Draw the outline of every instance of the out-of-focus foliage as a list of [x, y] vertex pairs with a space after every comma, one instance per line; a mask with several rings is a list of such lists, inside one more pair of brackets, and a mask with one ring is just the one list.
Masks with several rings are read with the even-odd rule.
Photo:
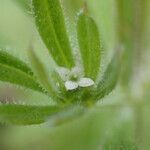
[[23, 10], [27, 12], [27, 11], [31, 11], [31, 1], [29, 0], [14, 0], [14, 2], [20, 6]]

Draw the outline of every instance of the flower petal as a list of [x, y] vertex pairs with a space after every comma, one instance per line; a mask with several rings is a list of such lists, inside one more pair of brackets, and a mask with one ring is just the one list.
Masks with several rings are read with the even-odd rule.
[[73, 81], [66, 81], [65, 84], [66, 89], [69, 90], [74, 90], [78, 88], [78, 83]]
[[94, 81], [92, 79], [88, 78], [82, 78], [78, 81], [78, 85], [81, 87], [88, 87], [94, 85]]

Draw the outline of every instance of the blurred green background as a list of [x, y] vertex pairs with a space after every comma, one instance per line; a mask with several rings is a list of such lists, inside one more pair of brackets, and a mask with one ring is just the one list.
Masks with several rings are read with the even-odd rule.
[[[109, 61], [114, 50], [119, 46], [119, 48], [124, 50], [124, 63], [122, 67], [122, 73], [120, 83], [116, 89], [83, 116], [57, 127], [51, 126], [50, 122], [40, 125], [20, 127], [16, 126], [8, 126], [4, 124], [0, 124], [0, 150], [150, 150], [150, 145], [149, 141], [150, 137], [150, 111], [149, 102], [150, 96], [149, 92], [150, 88], [150, 38], [150, 17], [149, 13], [150, 7], [150, 0], [87, 0], [87, 2], [89, 13], [95, 20], [98, 26], [101, 35], [101, 39], [103, 46], [103, 57], [102, 68], [104, 68]], [[48, 66], [50, 62], [46, 48], [41, 41], [36, 29], [32, 15], [30, 0], [0, 0], [0, 48], [4, 48], [9, 52], [28, 63], [27, 52], [30, 43], [32, 43], [36, 49], [38, 54], [42, 59], [43, 63]], [[20, 89], [6, 83], [0, 83], [0, 101], [3, 103], [11, 103], [15, 102], [21, 104], [47, 105], [54, 102], [41, 94], [32, 91]], [[62, 0], [68, 31], [73, 48], [77, 48], [76, 33], [75, 27], [76, 27], [77, 16], [83, 6], [83, 0]], [[129, 105], [129, 101], [137, 102], [141, 104], [139, 108]]]

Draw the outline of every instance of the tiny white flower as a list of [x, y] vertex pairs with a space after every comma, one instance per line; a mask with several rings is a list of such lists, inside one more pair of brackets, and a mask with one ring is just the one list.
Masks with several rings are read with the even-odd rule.
[[78, 85], [81, 87], [88, 87], [94, 85], [94, 81], [92, 79], [88, 78], [82, 78], [78, 81]]
[[94, 85], [95, 84], [93, 80], [89, 78], [82, 78], [78, 81], [73, 81], [69, 80], [65, 82], [65, 86], [67, 90], [74, 90], [78, 88], [79, 87], [89, 87]]
[[57, 71], [61, 78], [65, 81], [69, 79], [70, 75], [70, 70], [66, 68], [62, 67], [58, 67], [60, 68], [57, 68]]
[[76, 78], [81, 76], [82, 75], [82, 71], [81, 68], [80, 68], [76, 66], [77, 67], [72, 68], [70, 73], [70, 77], [75, 77]]
[[70, 71], [68, 68], [63, 67], [59, 67], [56, 69], [58, 73], [64, 82], [65, 81], [70, 80], [72, 77], [77, 78], [78, 78], [82, 75], [82, 71], [81, 68], [80, 68], [76, 66], [77, 67], [73, 67]]
[[69, 90], [74, 90], [78, 88], [78, 83], [73, 81], [66, 81], [65, 84], [66, 89]]

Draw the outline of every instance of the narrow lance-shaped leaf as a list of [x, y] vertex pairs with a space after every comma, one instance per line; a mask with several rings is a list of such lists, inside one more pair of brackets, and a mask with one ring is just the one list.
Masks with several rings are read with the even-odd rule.
[[35, 73], [38, 78], [40, 82], [45, 88], [48, 92], [50, 96], [56, 100], [58, 100], [58, 92], [55, 85], [58, 84], [53, 82], [56, 82], [52, 80], [54, 80], [53, 75], [53, 73], [52, 73], [48, 75], [48, 74], [45, 68], [42, 63], [36, 55], [34, 51], [31, 48], [29, 51], [29, 57]]
[[78, 40], [80, 48], [81, 55], [83, 62], [85, 76], [93, 79], [94, 80], [95, 80], [99, 72], [100, 65], [101, 51], [100, 41], [98, 28], [97, 27], [93, 19], [86, 14], [87, 13], [83, 13], [79, 16], [77, 28], [78, 32]]
[[11, 66], [9, 67], [13, 67], [22, 71], [28, 74], [33, 75], [33, 73], [31, 69], [29, 68], [31, 67], [29, 67], [23, 62], [17, 58], [11, 55], [5, 51], [1, 50], [0, 51], [0, 63], [6, 65]]
[[107, 68], [106, 71], [105, 71], [101, 81], [98, 84], [96, 91], [96, 100], [98, 100], [109, 94], [115, 87], [117, 83], [120, 71], [120, 54], [116, 53], [113, 57], [110, 63], [109, 63]]
[[17, 58], [13, 56], [12, 56], [6, 52], [2, 51], [0, 51], [0, 80], [3, 81], [7, 82], [28, 88], [41, 92], [44, 92], [42, 88], [36, 81], [33, 76], [33, 73], [29, 67], [23, 62]]
[[59, 0], [33, 0], [33, 4], [35, 16], [35, 19], [38, 30], [43, 40], [50, 52], [53, 58], [56, 62], [58, 65], [70, 68], [74, 66], [74, 60], [72, 54], [71, 47], [67, 35], [63, 13], [60, 2]]
[[31, 89], [41, 92], [45, 93], [43, 89], [32, 77], [17, 69], [1, 64], [0, 65], [0, 80], [3, 81], [7, 82], [21, 86]]
[[15, 105], [0, 105], [0, 122], [2, 123], [16, 125], [24, 125], [39, 124], [45, 122], [50, 116], [55, 114], [61, 110], [63, 108], [56, 106], [33, 106]]

